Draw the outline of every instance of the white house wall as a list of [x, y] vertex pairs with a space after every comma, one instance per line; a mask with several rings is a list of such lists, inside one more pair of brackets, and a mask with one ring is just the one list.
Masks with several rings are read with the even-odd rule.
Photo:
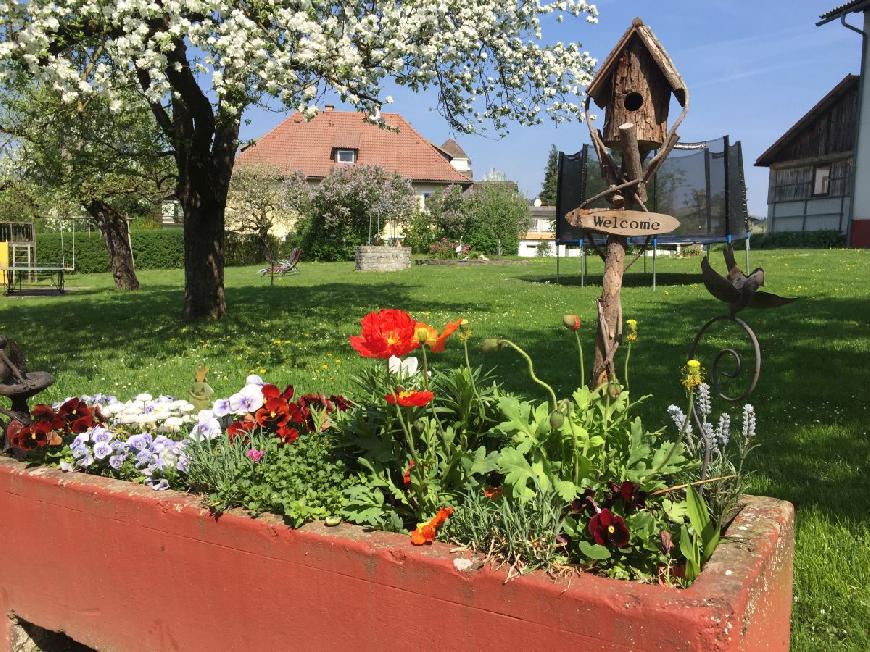
[[[870, 83], [867, 78], [870, 73], [870, 38], [864, 37], [864, 51], [862, 55], [862, 66], [859, 104], [860, 108], [858, 138], [855, 159], [854, 208], [853, 220], [870, 220]], [[864, 31], [870, 33], [870, 10], [864, 12]]]
[[768, 222], [771, 233], [803, 231], [836, 230], [845, 233], [849, 214], [850, 200], [847, 196], [842, 198], [821, 198], [790, 202], [780, 202], [768, 205]]

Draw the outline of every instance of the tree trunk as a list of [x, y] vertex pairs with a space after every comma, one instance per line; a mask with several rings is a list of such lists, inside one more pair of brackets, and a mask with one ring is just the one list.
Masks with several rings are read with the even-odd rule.
[[105, 202], [96, 199], [89, 202], [86, 209], [100, 230], [110, 259], [110, 265], [116, 288], [124, 290], [135, 290], [139, 288], [139, 283], [135, 273], [133, 256], [130, 245], [128, 224], [125, 217]]
[[221, 193], [210, 180], [211, 175], [203, 173], [203, 168], [211, 167], [206, 163], [199, 166], [199, 170], [185, 170], [179, 176], [179, 194], [184, 216], [184, 241], [185, 287], [184, 317], [189, 320], [209, 319], [214, 320], [222, 318], [226, 311], [224, 284], [224, 256], [226, 192]]
[[597, 387], [606, 382], [614, 375], [613, 356], [607, 353], [618, 347], [621, 328], [621, 290], [624, 267], [626, 238], [622, 236], [610, 235], [607, 239], [605, 267], [602, 284], [602, 294], [598, 301], [599, 311], [599, 326], [596, 336], [596, 346], [592, 377], [592, 386]]
[[[593, 387], [597, 387], [615, 377], [614, 360], [615, 353], [620, 344], [622, 331], [621, 289], [624, 275], [626, 239], [624, 236], [610, 235], [607, 239], [607, 246], [601, 296], [598, 301], [599, 311], [599, 326], [596, 338], [596, 346], [591, 383]], [[641, 178], [643, 174], [642, 159], [638, 144], [635, 126], [629, 122], [619, 126], [623, 165], [621, 176], [623, 182]], [[639, 201], [645, 201], [646, 193], [642, 183], [635, 188], [627, 189], [625, 193], [625, 208], [637, 209]]]

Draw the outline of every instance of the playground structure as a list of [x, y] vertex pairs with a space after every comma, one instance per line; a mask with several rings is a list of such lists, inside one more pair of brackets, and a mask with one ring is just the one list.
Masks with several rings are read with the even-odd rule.
[[[673, 232], [656, 236], [647, 243], [645, 238], [627, 238], [628, 244], [642, 246], [649, 245], [652, 258], [652, 287], [656, 287], [656, 259], [659, 245], [681, 245], [730, 243], [735, 239], [745, 238], [747, 257], [749, 249], [749, 230], [741, 141], [732, 143], [727, 135], [713, 140], [694, 143], [677, 143], [669, 156], [646, 185], [649, 210], [671, 215], [679, 219], [681, 225]], [[594, 233], [572, 226], [565, 217], [568, 212], [607, 187], [595, 152], [591, 145], [586, 144], [575, 154], [558, 153], [556, 244], [579, 247], [581, 255], [581, 283], [585, 283], [587, 267], [585, 249], [597, 243]], [[591, 207], [602, 207], [608, 205], [605, 198], [592, 202]], [[557, 257], [557, 275], [559, 271], [559, 261]]]
[[[64, 279], [66, 273], [75, 271], [76, 251], [76, 221], [91, 219], [83, 217], [66, 217], [57, 219], [61, 223], [59, 231], [61, 240], [61, 260], [52, 262], [39, 261], [37, 257], [37, 236], [34, 222], [16, 222], [10, 221], [0, 222], [0, 285], [5, 286], [7, 295], [15, 292], [16, 284], [20, 292], [23, 281], [34, 282], [40, 277], [48, 275], [54, 288], [60, 293], [64, 293]], [[71, 222], [71, 262], [67, 264], [64, 226], [65, 222]]]

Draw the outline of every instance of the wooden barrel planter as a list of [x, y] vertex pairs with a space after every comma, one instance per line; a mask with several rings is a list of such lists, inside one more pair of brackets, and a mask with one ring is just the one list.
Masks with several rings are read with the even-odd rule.
[[411, 249], [407, 247], [381, 246], [361, 246], [356, 248], [355, 258], [357, 271], [373, 271], [384, 272], [404, 270], [409, 268], [411, 264]]
[[[441, 543], [415, 549], [406, 536], [343, 525], [331, 528], [315, 523], [293, 531], [275, 517], [252, 518], [239, 512], [215, 518], [192, 496], [84, 474], [65, 474], [50, 467], [32, 468], [10, 459], [0, 459], [0, 514], [3, 530], [3, 553], [0, 557], [0, 609], [3, 613], [66, 635], [98, 650], [146, 651], [175, 650], [535, 650], [788, 650], [792, 595], [793, 509], [789, 503], [769, 498], [746, 497], [746, 503], [698, 580], [688, 589], [618, 581], [582, 573], [558, 580], [537, 572], [506, 582], [506, 574]], [[0, 617], [0, 649], [9, 649], [12, 619]]]

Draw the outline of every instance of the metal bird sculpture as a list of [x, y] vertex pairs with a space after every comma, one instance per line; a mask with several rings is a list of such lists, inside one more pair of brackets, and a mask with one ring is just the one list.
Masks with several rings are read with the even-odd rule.
[[793, 302], [797, 298], [788, 298], [758, 290], [764, 283], [764, 272], [763, 268], [757, 268], [748, 275], [741, 270], [736, 263], [732, 247], [728, 245], [723, 251], [728, 273], [727, 278], [720, 275], [712, 268], [707, 257], [702, 258], [701, 268], [704, 285], [713, 296], [728, 305], [732, 316], [746, 307], [759, 308], [774, 308]]

